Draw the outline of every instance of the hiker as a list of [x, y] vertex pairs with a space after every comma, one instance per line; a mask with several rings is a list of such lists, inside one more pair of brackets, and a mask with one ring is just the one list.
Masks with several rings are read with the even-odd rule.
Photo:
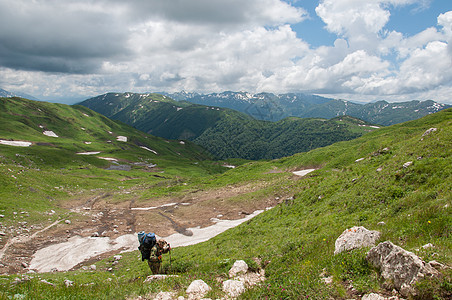
[[154, 233], [149, 233], [145, 234], [143, 231], [138, 233], [138, 239], [140, 243], [139, 249], [142, 255], [142, 261], [148, 260], [148, 264], [153, 274], [157, 274], [160, 272], [160, 268], [162, 260], [162, 254], [170, 252], [171, 248], [169, 244], [164, 240], [159, 240], [157, 241]]

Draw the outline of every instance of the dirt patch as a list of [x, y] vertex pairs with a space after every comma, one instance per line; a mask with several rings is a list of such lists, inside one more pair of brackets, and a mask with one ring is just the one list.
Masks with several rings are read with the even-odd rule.
[[[28, 271], [33, 257], [38, 250], [52, 245], [66, 242], [81, 237], [85, 238], [92, 237], [108, 238], [114, 245], [116, 239], [128, 235], [134, 235], [139, 231], [154, 232], [161, 237], [168, 237], [175, 234], [190, 237], [193, 232], [193, 228], [202, 229], [222, 221], [242, 219], [255, 211], [275, 206], [285, 195], [268, 195], [264, 197], [258, 197], [252, 201], [238, 201], [237, 197], [245, 196], [265, 187], [265, 183], [230, 186], [217, 189], [190, 191], [181, 196], [173, 198], [168, 197], [152, 199], [138, 203], [134, 198], [117, 203], [110, 202], [114, 195], [105, 192], [80, 197], [76, 200], [64, 202], [63, 207], [72, 213], [71, 217], [63, 220], [38, 232], [30, 232], [31, 236], [25, 239], [19, 239], [9, 243], [8, 247], [2, 249], [2, 257], [0, 265], [0, 274], [23, 273]], [[107, 243], [103, 246], [109, 254], [115, 254], [127, 248], [127, 244], [116, 247]], [[97, 256], [86, 257], [88, 263], [106, 255], [100, 252]], [[41, 265], [39, 269], [48, 271], [52, 269]]]

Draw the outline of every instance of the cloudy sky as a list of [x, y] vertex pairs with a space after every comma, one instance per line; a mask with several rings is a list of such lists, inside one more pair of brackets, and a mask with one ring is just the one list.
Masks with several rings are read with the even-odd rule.
[[452, 104], [452, 2], [447, 0], [209, 0], [0, 0], [0, 87], [9, 91], [24, 92], [43, 100], [68, 103], [107, 92], [192, 91], [204, 93], [227, 91], [271, 92], [275, 93], [302, 92], [352, 100], [369, 101], [380, 99], [391, 101], [434, 99], [439, 102]]

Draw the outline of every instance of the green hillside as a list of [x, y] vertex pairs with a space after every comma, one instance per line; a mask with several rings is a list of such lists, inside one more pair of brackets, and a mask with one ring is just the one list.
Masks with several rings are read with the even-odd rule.
[[[261, 268], [265, 270], [266, 281], [243, 293], [239, 299], [360, 299], [365, 294], [374, 292], [389, 296], [393, 290], [390, 282], [383, 282], [378, 272], [365, 261], [367, 249], [350, 251], [333, 256], [335, 241], [344, 230], [357, 225], [382, 232], [381, 241], [388, 240], [418, 255], [425, 261], [435, 260], [450, 267], [452, 263], [452, 241], [451, 237], [452, 219], [452, 110], [448, 109], [417, 120], [380, 129], [353, 140], [339, 143], [281, 159], [264, 162], [251, 162], [224, 173], [186, 181], [175, 185], [170, 191], [191, 194], [194, 189], [209, 190], [220, 187], [231, 189], [236, 186], [255, 187], [223, 202], [232, 202], [237, 206], [263, 200], [278, 200], [281, 204], [208, 241], [192, 246], [173, 249], [171, 261], [165, 256], [163, 271], [180, 276], [158, 281], [143, 283], [149, 272], [147, 265], [141, 262], [137, 251], [123, 254], [123, 258], [113, 266], [111, 257], [96, 263], [97, 271], [77, 269], [73, 271], [39, 274], [13, 285], [16, 275], [1, 276], [1, 295], [6, 298], [15, 296], [30, 299], [137, 299], [141, 297], [152, 299], [160, 291], [170, 291], [179, 296], [187, 297], [185, 290], [193, 279], [203, 279], [213, 289], [204, 297], [216, 299], [225, 296], [221, 289], [221, 283], [228, 278], [227, 272], [236, 259], [243, 259], [255, 270]], [[417, 284], [418, 296], [414, 299], [449, 299], [452, 295], [452, 270], [448, 268], [441, 271], [443, 276], [436, 279], [426, 279]], [[318, 169], [304, 177], [297, 177], [291, 172], [311, 168]], [[321, 280], [325, 276], [332, 276], [332, 282], [328, 285]], [[63, 282], [67, 279], [73, 281], [75, 286], [66, 287]], [[42, 278], [54, 285], [49, 286]], [[421, 247], [430, 243], [431, 247]]]
[[375, 129], [371, 124], [349, 117], [341, 117], [330, 120], [320, 119], [312, 119], [288, 118], [275, 122], [257, 120], [245, 114], [231, 109], [192, 104], [185, 102], [177, 102], [165, 96], [157, 94], [135, 94], [129, 93], [119, 94], [109, 93], [85, 101], [80, 104], [90, 108], [113, 119], [119, 120], [147, 133], [166, 138], [190, 140], [203, 147], [219, 159], [237, 158], [257, 160], [279, 158], [325, 146], [339, 141], [350, 140]]
[[[55, 209], [64, 201], [90, 194], [97, 189], [118, 191], [129, 186], [134, 186], [144, 182], [150, 185], [165, 181], [169, 181], [186, 176], [204, 176], [226, 171], [218, 162], [209, 161], [210, 157], [203, 149], [193, 143], [174, 140], [167, 140], [146, 134], [129, 126], [109, 119], [85, 107], [33, 101], [20, 98], [0, 98], [0, 214], [4, 215], [19, 211], [33, 211], [33, 218], [46, 219], [41, 213], [50, 209]], [[19, 141], [28, 143], [28, 147], [8, 145]], [[10, 223], [14, 220], [6, 219], [4, 223]], [[4, 245], [5, 239], [0, 244]]]

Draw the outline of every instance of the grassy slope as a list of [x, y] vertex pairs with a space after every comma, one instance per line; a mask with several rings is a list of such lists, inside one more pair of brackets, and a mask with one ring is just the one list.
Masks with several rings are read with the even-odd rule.
[[[451, 213], [452, 113], [450, 109], [421, 119], [381, 129], [354, 140], [340, 143], [283, 159], [266, 162], [252, 162], [203, 182], [211, 186], [223, 186], [241, 183], [257, 184], [263, 181], [271, 182], [265, 189], [240, 197], [235, 201], [251, 201], [255, 197], [280, 196], [293, 198], [241, 225], [201, 244], [173, 249], [171, 266], [166, 258], [164, 268], [180, 274], [179, 278], [143, 285], [143, 278], [150, 273], [147, 266], [139, 261], [137, 252], [127, 253], [111, 273], [104, 270], [111, 265], [111, 260], [100, 261], [97, 272], [79, 271], [35, 276], [31, 281], [17, 285], [8, 285], [13, 276], [2, 280], [5, 295], [25, 294], [33, 298], [68, 298], [87, 299], [91, 297], [109, 299], [141, 295], [166, 290], [178, 291], [182, 295], [193, 278], [205, 280], [214, 290], [206, 296], [214, 298], [221, 296], [219, 277], [225, 279], [225, 274], [236, 259], [244, 259], [256, 268], [253, 258], [260, 258], [264, 262], [267, 280], [264, 284], [246, 292], [242, 297], [246, 299], [300, 299], [307, 298], [324, 299], [330, 297], [345, 299], [351, 297], [346, 288], [351, 282], [359, 294], [383, 289], [376, 273], [364, 261], [365, 251], [358, 250], [333, 256], [335, 239], [347, 228], [357, 225], [382, 232], [382, 241], [388, 240], [418, 254], [426, 261], [434, 259], [445, 264], [452, 264]], [[430, 282], [421, 286], [421, 299], [448, 297], [451, 292], [450, 270], [440, 282]], [[303, 178], [294, 177], [289, 171], [314, 167], [321, 169]], [[320, 281], [320, 274], [324, 269], [335, 278], [333, 284], [329, 287]], [[75, 288], [66, 288], [62, 282], [66, 278], [75, 281]], [[57, 284], [54, 288], [38, 281], [42, 277]], [[438, 130], [422, 138], [422, 134], [432, 126]], [[435, 245], [433, 249], [422, 249], [421, 246], [428, 243]], [[404, 168], [403, 163], [413, 161], [411, 166]], [[269, 172], [273, 170], [286, 171], [281, 173]], [[378, 225], [382, 220], [386, 225]]]
[[[178, 141], [167, 140], [145, 134], [124, 124], [113, 121], [83, 106], [74, 106], [34, 101], [18, 98], [0, 98], [0, 140], [29, 141], [34, 143], [29, 147], [20, 147], [0, 145], [0, 215], [10, 215], [14, 212], [28, 211], [31, 215], [29, 222], [47, 221], [47, 216], [43, 213], [51, 209], [58, 210], [58, 205], [64, 201], [90, 194], [97, 190], [109, 190], [118, 191], [139, 185], [152, 186], [162, 181], [172, 182], [182, 177], [200, 177], [226, 170], [217, 162], [208, 161], [209, 157], [201, 148], [190, 142], [182, 144]], [[130, 171], [105, 170], [111, 165], [115, 164], [97, 157], [106, 157], [118, 159], [118, 164], [132, 167]], [[51, 130], [60, 137], [50, 137], [43, 134], [43, 130]], [[77, 155], [76, 152], [91, 152], [100, 151], [98, 155]], [[128, 142], [116, 141], [116, 136], [127, 136]], [[5, 217], [2, 221], [5, 226], [16, 221]], [[139, 147], [141, 146], [154, 150], [157, 154]], [[157, 167], [150, 169], [145, 165], [156, 164]], [[161, 190], [156, 188], [151, 191], [157, 195]], [[144, 189], [142, 193], [150, 193]]]

